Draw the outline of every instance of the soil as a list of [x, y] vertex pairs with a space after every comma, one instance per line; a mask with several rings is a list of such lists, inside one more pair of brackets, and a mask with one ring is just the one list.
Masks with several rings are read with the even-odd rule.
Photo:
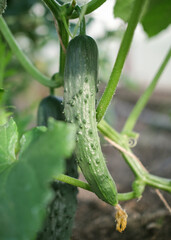
[[[132, 240], [167, 240], [171, 239], [171, 215], [157, 195], [155, 189], [147, 186], [141, 199], [136, 199], [121, 203], [122, 208], [124, 208], [128, 215], [128, 222], [126, 230], [122, 233], [116, 232], [115, 213], [114, 208], [98, 199], [94, 194], [85, 190], [79, 190], [78, 199], [78, 206], [75, 223], [71, 240]], [[165, 93], [163, 98], [158, 96], [162, 96], [162, 94], [157, 95], [156, 93], [141, 116], [135, 130], [140, 133], [140, 137], [138, 143], [134, 149], [134, 152], [138, 157], [150, 173], [163, 177], [170, 178], [171, 176], [171, 123], [167, 114], [169, 110], [168, 107], [171, 101], [169, 95]], [[103, 150], [109, 170], [115, 180], [119, 192], [127, 192], [131, 190], [131, 184], [134, 178], [133, 174], [116, 149], [114, 149], [106, 142], [103, 141]], [[121, 94], [115, 101], [115, 105], [114, 109], [115, 113], [115, 125], [116, 129], [120, 130], [129, 112], [137, 98], [136, 94], [131, 94], [127, 96], [125, 92], [121, 90]], [[161, 192], [171, 207], [171, 194], [161, 191]], [[84, 179], [80, 173], [80, 179]]]

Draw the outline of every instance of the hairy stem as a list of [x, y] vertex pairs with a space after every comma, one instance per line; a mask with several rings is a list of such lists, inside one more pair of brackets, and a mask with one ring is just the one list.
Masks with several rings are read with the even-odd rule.
[[[122, 139], [124, 137], [122, 136], [118, 133], [108, 124], [103, 119], [97, 126], [99, 130], [102, 134], [118, 144], [122, 147], [127, 151], [131, 153], [133, 152], [128, 148]], [[125, 153], [122, 153], [122, 155], [124, 159], [131, 169], [136, 177], [143, 178], [143, 172], [146, 172], [142, 166], [140, 162], [136, 161], [137, 160], [129, 156]]]
[[[93, 192], [91, 189], [90, 185], [89, 184], [69, 176], [62, 174], [61, 174], [56, 177], [53, 178], [56, 180], [57, 180], [70, 184], [74, 186], [79, 187], [85, 190], [87, 190]], [[134, 192], [130, 192], [126, 193], [118, 193], [118, 200], [120, 201], [124, 201], [129, 200], [135, 198]]]
[[121, 153], [125, 161], [129, 166], [133, 172], [136, 178], [142, 181], [144, 184], [149, 185], [155, 188], [161, 189], [166, 191], [171, 192], [171, 179], [168, 179], [156, 176], [149, 173], [148, 172], [144, 167], [140, 161], [136, 158], [135, 157], [131, 157], [130, 154], [126, 153], [127, 152], [131, 153], [132, 155], [132, 152], [128, 146], [122, 140], [122, 135], [119, 136], [119, 133], [118, 133], [103, 120], [98, 124], [98, 128], [103, 135], [115, 142], [125, 149], [126, 151], [122, 152], [121, 150]]
[[47, 77], [40, 72], [31, 62], [24, 53], [19, 46], [15, 40], [10, 30], [7, 25], [2, 16], [0, 16], [0, 29], [5, 39], [8, 43], [11, 49], [21, 64], [28, 73], [36, 80], [42, 84], [49, 87], [56, 87], [58, 84], [56, 82], [52, 81]]
[[120, 77], [123, 67], [124, 63], [130, 47], [135, 29], [139, 21], [140, 16], [145, 2], [147, 0], [136, 0], [134, 6], [132, 13], [129, 20], [128, 25], [122, 40], [118, 54], [112, 71], [108, 84], [98, 105], [96, 119], [97, 117], [97, 122], [100, 122], [104, 115], [111, 101], [114, 94]]
[[145, 177], [145, 178], [144, 182], [148, 185], [152, 186], [152, 187], [160, 189], [171, 193], [171, 179], [168, 179], [160, 177], [150, 174], [146, 174]]
[[74, 186], [79, 187], [81, 188], [92, 192], [90, 185], [88, 183], [84, 182], [72, 177], [62, 174], [58, 175], [56, 178], [55, 176], [55, 180], [57, 180], [70, 184]]
[[160, 67], [157, 72], [152, 81], [141, 97], [139, 99], [134, 107], [127, 120], [122, 131], [122, 132], [127, 131], [132, 131], [142, 111], [147, 103], [155, 88], [158, 81], [166, 66], [170, 59], [171, 55], [171, 48], [170, 48], [165, 57]]

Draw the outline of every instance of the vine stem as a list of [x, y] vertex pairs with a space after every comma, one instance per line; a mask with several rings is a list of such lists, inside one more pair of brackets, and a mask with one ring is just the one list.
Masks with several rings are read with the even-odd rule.
[[[59, 35], [61, 39], [62, 44], [60, 44], [60, 60], [59, 73], [63, 78], [64, 73], [65, 63], [66, 51], [68, 44], [69, 40], [69, 36], [63, 22], [59, 20], [57, 20], [59, 28]], [[66, 19], [66, 23], [68, 26], [68, 22]], [[64, 49], [65, 47], [65, 51]]]
[[144, 170], [146, 172], [142, 166], [139, 161], [138, 161], [134, 158], [133, 158], [127, 154], [129, 152], [132, 156], [132, 152], [131, 151], [122, 140], [123, 136], [119, 136], [121, 135], [115, 131], [106, 121], [102, 120], [97, 126], [100, 132], [105, 136], [114, 142], [115, 142], [119, 145], [126, 150], [126, 153], [125, 153], [121, 151], [122, 155], [123, 155], [124, 159], [131, 169], [136, 177], [143, 178], [142, 172], [143, 174]]
[[[54, 180], [56, 180], [70, 184], [74, 186], [79, 187], [83, 189], [88, 191], [93, 192], [93, 191], [88, 183], [84, 182], [69, 176], [62, 174], [61, 174], [56, 177], [54, 177]], [[130, 200], [134, 198], [135, 198], [134, 192], [129, 192], [127, 193], [118, 193], [118, 200], [121, 201], [125, 201]]]
[[[80, 14], [79, 15], [79, 19], [74, 29], [73, 36], [74, 38], [76, 35], [80, 24], [81, 31], [82, 29], [85, 34], [85, 21], [84, 16], [86, 12], [87, 6], [88, 5], [85, 5], [80, 9], [78, 6], [77, 9]], [[83, 30], [82, 28], [83, 26]]]
[[15, 40], [11, 32], [2, 16], [0, 16], [0, 29], [5, 39], [8, 43], [13, 52], [21, 64], [30, 75], [36, 80], [42, 84], [49, 87], [55, 87], [58, 85], [57, 82], [51, 81], [51, 79], [42, 74], [31, 62], [21, 49]]
[[[91, 0], [91, 1], [81, 7], [81, 9], [85, 7], [86, 9], [85, 15], [86, 14], [88, 14], [92, 12], [98, 8], [104, 3], [108, 0]], [[79, 17], [79, 14], [76, 12], [74, 12], [71, 16], [72, 19]]]
[[130, 18], [128, 22], [128, 25], [122, 40], [118, 54], [112, 71], [109, 81], [101, 99], [99, 103], [97, 108], [97, 112], [96, 116], [97, 122], [100, 122], [104, 115], [111, 101], [114, 94], [120, 77], [123, 67], [124, 63], [130, 47], [135, 29], [139, 21], [144, 4], [146, 0], [136, 0]]
[[[141, 162], [137, 158], [133, 157], [132, 153], [129, 147], [123, 142], [119, 139], [119, 137], [118, 133], [110, 126], [103, 120], [98, 124], [98, 128], [102, 134], [111, 140], [117, 143], [121, 146], [120, 150], [124, 159], [129, 166], [133, 172], [136, 178], [139, 179], [145, 184], [153, 187], [156, 188], [164, 190], [168, 192], [171, 192], [171, 179], [162, 178], [149, 173], [148, 172], [144, 167]], [[123, 147], [125, 150], [126, 151], [122, 152], [122, 149]], [[122, 138], [122, 134], [120, 137], [121, 138]], [[114, 144], [115, 146], [116, 148], [116, 144]], [[129, 154], [127, 153], [130, 152]]]
[[170, 48], [167, 53], [162, 63], [153, 79], [150, 84], [147, 88], [143, 94], [139, 99], [134, 107], [132, 111], [127, 119], [127, 120], [123, 128], [122, 132], [131, 131], [134, 127], [137, 121], [137, 120], [141, 113], [148, 101], [154, 90], [159, 79], [171, 57], [171, 48]]
[[43, 0], [43, 1], [46, 5], [51, 11], [55, 17], [57, 19], [59, 15], [61, 10], [60, 6], [57, 1], [53, 0]]

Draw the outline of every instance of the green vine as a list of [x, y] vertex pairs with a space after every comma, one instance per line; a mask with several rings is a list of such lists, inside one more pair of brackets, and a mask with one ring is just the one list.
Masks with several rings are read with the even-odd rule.
[[[58, 32], [60, 39], [61, 43], [60, 44], [60, 58], [59, 73], [62, 77], [63, 78], [65, 63], [65, 59], [66, 51], [68, 44], [69, 40], [69, 36], [67, 31], [65, 27], [63, 22], [59, 20], [58, 19], [59, 34]], [[68, 25], [68, 21], [66, 21], [67, 26]]]
[[[56, 180], [64, 182], [70, 184], [74, 186], [79, 187], [83, 189], [88, 191], [93, 192], [91, 189], [90, 185], [87, 183], [74, 178], [63, 174], [61, 174], [56, 177], [54, 177], [54, 180]], [[118, 200], [121, 201], [131, 200], [131, 199], [135, 198], [135, 196], [134, 192], [129, 192], [127, 193], [118, 193]]]
[[128, 25], [122, 40], [118, 54], [112, 71], [109, 81], [101, 99], [98, 105], [97, 110], [97, 114], [96, 116], [97, 122], [100, 122], [104, 115], [113, 97], [122, 71], [124, 63], [130, 47], [134, 33], [136, 27], [139, 21], [139, 19], [141, 15], [142, 10], [146, 0], [142, 1], [143, 0], [139, 0], [135, 1], [134, 7], [129, 20]]
[[[127, 154], [131, 153], [132, 155], [132, 152], [128, 146], [123, 142], [122, 141], [122, 135], [120, 135], [120, 139], [118, 136], [116, 139], [116, 134], [114, 129], [111, 127], [103, 120], [98, 124], [98, 128], [103, 135], [114, 141], [119, 144], [122, 148], [126, 150], [126, 153], [121, 151], [121, 153], [124, 159], [133, 172], [136, 178], [136, 180], [138, 179], [145, 184], [149, 185], [153, 187], [161, 189], [166, 191], [171, 192], [171, 180], [169, 179], [163, 178], [149, 174], [142, 164], [137, 158], [133, 157], [130, 157], [132, 156]], [[114, 132], [115, 134], [115, 135], [113, 134]]]
[[[20, 63], [31, 76], [36, 80], [42, 84], [48, 87], [58, 87], [59, 83], [58, 82], [58, 78], [55, 82], [53, 81], [49, 78], [44, 75], [34, 66], [21, 49], [15, 40], [10, 30], [7, 25], [2, 16], [0, 16], [0, 29], [2, 33], [2, 34], [9, 45], [15, 56], [16, 56]], [[59, 81], [61, 81], [60, 78]]]
[[171, 48], [170, 48], [167, 53], [162, 63], [155, 76], [148, 87], [144, 93], [137, 102], [132, 111], [129, 115], [129, 116], [126, 122], [122, 131], [123, 132], [131, 132], [135, 125], [137, 121], [137, 120], [141, 113], [147, 103], [155, 88], [158, 81], [166, 66], [170, 59], [171, 55]]
[[[86, 15], [92, 12], [98, 8], [104, 3], [108, 0], [93, 0], [89, 2], [81, 7], [81, 9], [85, 7], [86, 9], [85, 15], [86, 13]], [[77, 13], [75, 10], [71, 16], [72, 19], [80, 17], [79, 16], [78, 11]]]

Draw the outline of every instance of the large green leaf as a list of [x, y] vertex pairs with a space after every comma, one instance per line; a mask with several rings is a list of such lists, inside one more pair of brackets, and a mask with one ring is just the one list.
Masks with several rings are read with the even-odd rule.
[[128, 21], [130, 17], [130, 15], [132, 11], [133, 5], [135, 0], [117, 0], [114, 6], [114, 16], [120, 18], [126, 22], [128, 22]]
[[16, 125], [13, 119], [11, 118], [6, 124], [2, 125], [0, 125], [0, 172], [2, 171], [9, 165], [15, 161], [16, 161], [15, 150], [17, 146], [18, 138], [17, 126]]
[[[44, 214], [45, 204], [45, 200], [50, 198], [49, 191], [45, 191], [45, 193], [42, 193], [43, 189], [41, 189], [39, 185], [37, 180], [36, 171], [30, 166], [25, 162], [17, 162], [8, 174], [8, 176], [3, 187], [3, 192], [1, 192], [0, 199], [0, 239], [5, 240], [28, 240], [32, 239], [39, 228], [40, 228], [42, 219]], [[3, 176], [6, 177], [6, 176], [3, 171]], [[0, 182], [0, 187], [2, 187], [1, 184]]]
[[36, 139], [40, 137], [43, 133], [47, 131], [47, 128], [43, 126], [39, 127], [36, 127], [29, 131], [26, 132], [26, 134], [25, 132], [21, 138], [20, 143], [20, 147], [19, 158], [22, 159], [22, 155], [24, 151], [28, 148], [29, 144], [31, 144], [32, 141], [36, 141]]
[[150, 0], [149, 3], [148, 7], [143, 17], [142, 18], [141, 22], [145, 31], [148, 35], [150, 37], [154, 36], [159, 33], [163, 30], [167, 28], [171, 23], [171, 1], [169, 0]]
[[46, 206], [52, 198], [52, 193], [49, 184], [53, 177], [63, 172], [64, 168], [64, 163], [63, 159], [71, 155], [72, 152], [75, 145], [74, 140], [75, 132], [75, 128], [72, 126], [62, 122], [57, 122], [50, 118], [49, 126], [47, 130], [39, 128], [38, 129], [34, 129], [25, 134], [21, 142], [21, 147], [22, 151], [19, 155], [19, 161], [10, 165], [10, 168], [4, 170], [0, 175], [0, 240], [33, 240], [41, 227], [45, 213]]
[[[171, 23], [171, 1], [169, 0], [147, 0], [149, 1], [144, 1], [145, 3], [144, 9], [142, 13], [140, 22], [142, 23], [144, 30], [147, 34], [150, 37], [154, 36], [159, 33], [163, 30], [167, 28]], [[115, 17], [118, 17], [122, 19], [126, 22], [128, 22], [130, 15], [132, 11], [135, 0], [117, 0], [114, 7], [114, 13]]]

